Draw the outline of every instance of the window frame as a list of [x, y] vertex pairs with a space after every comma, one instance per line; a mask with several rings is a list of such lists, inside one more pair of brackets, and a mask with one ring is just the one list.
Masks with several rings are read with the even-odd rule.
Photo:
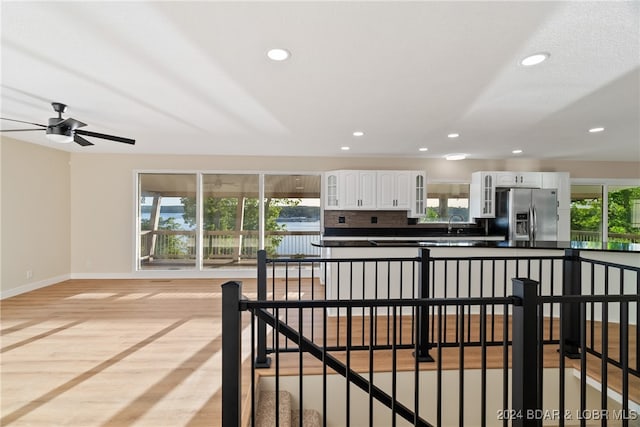
[[[640, 187], [640, 179], [614, 179], [592, 178], [570, 178], [570, 188], [574, 185], [593, 185], [602, 186], [602, 213], [600, 233], [602, 237], [602, 243], [607, 243], [609, 240], [609, 187], [616, 186], [631, 186]], [[570, 196], [572, 199], [572, 194]]]
[[[425, 212], [424, 216], [426, 216], [429, 208], [427, 202], [430, 196], [429, 187], [431, 185], [445, 184], [448, 185], [468, 185], [468, 195], [467, 199], [468, 205], [467, 210], [468, 210], [466, 223], [473, 223], [474, 221], [469, 217], [470, 201], [470, 192], [471, 180], [438, 179], [431, 179], [427, 178], [425, 185]], [[420, 222], [420, 224], [426, 225], [430, 224], [439, 225], [446, 224], [448, 223], [448, 219], [441, 221], [434, 221]]]
[[[203, 242], [203, 175], [213, 174], [258, 175], [258, 200], [265, 200], [265, 175], [316, 175], [320, 177], [319, 199], [321, 208], [324, 196], [322, 185], [323, 171], [276, 170], [268, 171], [244, 170], [223, 170], [185, 169], [133, 169], [132, 174], [132, 180], [134, 200], [132, 205], [132, 222], [131, 227], [133, 239], [132, 258], [132, 272], [150, 277], [165, 276], [203, 275], [208, 278], [213, 270], [205, 268], [203, 264], [202, 248]], [[196, 243], [196, 264], [194, 268], [177, 270], [163, 269], [154, 270], [140, 268], [139, 264], [140, 244], [140, 185], [139, 178], [141, 174], [189, 175], [196, 174], [196, 202], [197, 206]], [[264, 203], [259, 203], [259, 224], [258, 228], [259, 244], [259, 249], [264, 249], [265, 239]], [[321, 214], [320, 221], [320, 230], [322, 230], [324, 220]], [[240, 266], [237, 271], [241, 270]]]

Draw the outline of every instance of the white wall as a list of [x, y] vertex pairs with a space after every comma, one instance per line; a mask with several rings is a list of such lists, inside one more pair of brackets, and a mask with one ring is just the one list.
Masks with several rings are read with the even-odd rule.
[[70, 192], [69, 153], [5, 138], [0, 142], [1, 162], [1, 230], [1, 275], [0, 296], [4, 298], [66, 279], [70, 274]]

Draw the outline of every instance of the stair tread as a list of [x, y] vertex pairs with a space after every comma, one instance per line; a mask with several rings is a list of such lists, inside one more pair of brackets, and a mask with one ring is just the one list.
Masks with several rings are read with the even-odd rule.
[[[309, 409], [303, 409], [302, 423], [303, 427], [318, 427], [322, 425], [320, 415], [318, 411]], [[300, 425], [300, 411], [296, 409], [293, 409], [291, 418], [292, 422], [291, 426], [296, 427]]]
[[[275, 407], [276, 403], [276, 395], [275, 391], [261, 391], [256, 410], [256, 427], [274, 427], [276, 423]], [[289, 392], [285, 391], [279, 391], [279, 426], [291, 426], [291, 419], [292, 415], [291, 404], [291, 396]]]

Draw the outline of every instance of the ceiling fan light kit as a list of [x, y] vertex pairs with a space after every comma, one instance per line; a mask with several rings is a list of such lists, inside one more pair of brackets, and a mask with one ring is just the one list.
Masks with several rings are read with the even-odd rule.
[[73, 118], [62, 118], [62, 113], [66, 112], [67, 105], [57, 102], [51, 102], [53, 110], [58, 113], [58, 117], [49, 118], [47, 125], [0, 117], [0, 120], [31, 124], [40, 128], [32, 129], [2, 129], [1, 132], [45, 130], [46, 139], [59, 143], [66, 143], [75, 142], [82, 146], [90, 146], [94, 144], [80, 135], [98, 138], [134, 145], [136, 140], [132, 139], [77, 129], [88, 125]]
[[70, 128], [63, 128], [52, 126], [48, 126], [46, 129], [46, 137], [50, 140], [57, 143], [71, 143], [74, 139], [73, 130]]

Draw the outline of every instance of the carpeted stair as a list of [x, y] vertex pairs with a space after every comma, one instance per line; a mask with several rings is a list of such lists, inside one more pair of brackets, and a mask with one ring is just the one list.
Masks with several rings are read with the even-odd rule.
[[[300, 425], [300, 410], [292, 410], [292, 399], [290, 393], [286, 391], [279, 391], [279, 425], [276, 426], [275, 406], [276, 402], [276, 393], [273, 391], [261, 391], [256, 410], [256, 427], [295, 427]], [[321, 426], [320, 414], [314, 410], [308, 410], [304, 409], [302, 416], [302, 425], [305, 427], [314, 427]]]

